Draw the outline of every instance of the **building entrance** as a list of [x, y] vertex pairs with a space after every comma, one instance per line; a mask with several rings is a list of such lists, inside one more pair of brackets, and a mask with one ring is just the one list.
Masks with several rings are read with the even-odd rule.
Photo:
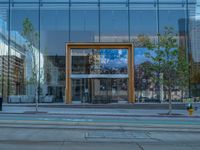
[[134, 90], [133, 57], [133, 48], [132, 44], [111, 44], [105, 43], [107, 44], [67, 44], [66, 55], [66, 89], [66, 103], [76, 103], [74, 102], [83, 103], [91, 103], [95, 104], [110, 103], [119, 103], [134, 102]]

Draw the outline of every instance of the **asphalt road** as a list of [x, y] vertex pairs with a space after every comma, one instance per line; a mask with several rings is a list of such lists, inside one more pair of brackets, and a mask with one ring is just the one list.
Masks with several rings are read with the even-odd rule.
[[3, 142], [5, 143], [0, 143], [0, 146], [1, 150], [198, 150], [200, 149], [200, 145], [192, 145], [194, 146], [189, 145], [173, 143], [158, 143], [160, 144], [145, 143], [141, 144], [137, 143], [114, 143], [96, 142], [88, 143], [68, 142], [57, 142], [33, 143], [27, 143], [23, 142], [19, 143], [11, 142]]
[[0, 114], [0, 121], [10, 121], [21, 122], [25, 121], [30, 122], [35, 122], [52, 123], [54, 122], [59, 123], [57, 122], [64, 123], [97, 123], [95, 124], [107, 123], [120, 124], [118, 123], [134, 125], [137, 124], [144, 124], [167, 125], [194, 125], [199, 126], [200, 124], [200, 117], [181, 117], [183, 116], [177, 117], [168, 117], [164, 116], [158, 117], [141, 117], [121, 116], [97, 116], [91, 115], [86, 116], [78, 115], [57, 115], [39, 114]]
[[84, 126], [87, 127], [87, 126], [94, 127], [100, 129], [104, 127], [111, 127], [111, 129], [118, 129], [118, 127], [123, 128], [132, 128], [136, 127], [140, 128], [149, 127], [156, 129], [163, 128], [164, 131], [164, 129], [179, 130], [184, 129], [197, 132], [200, 132], [200, 118], [184, 117], [139, 117], [117, 116], [97, 116], [91, 115], [93, 116], [87, 115], [89, 116], [81, 115], [59, 115], [37, 114], [0, 114], [0, 126], [3, 127], [3, 126], [10, 127], [17, 126], [30, 127], [35, 126], [33, 127], [39, 126], [40, 128], [43, 124], [44, 127], [58, 128], [73, 127], [78, 127], [80, 128]]
[[61, 150], [100, 150], [132, 150], [154, 150], [158, 149], [167, 150], [188, 150], [192, 149], [195, 150], [200, 150], [200, 118], [178, 117], [145, 117], [99, 116], [63, 115], [33, 114], [0, 114], [0, 150], [44, 150], [48, 149]]

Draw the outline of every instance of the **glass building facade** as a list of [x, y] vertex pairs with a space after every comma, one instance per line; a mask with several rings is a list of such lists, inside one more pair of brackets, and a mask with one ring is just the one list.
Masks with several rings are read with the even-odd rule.
[[[142, 97], [150, 100], [156, 99], [156, 88], [146, 74], [144, 65], [148, 66], [149, 61], [145, 54], [147, 49], [138, 42], [138, 36], [142, 35], [146, 35], [153, 41], [159, 41], [158, 35], [163, 33], [166, 26], [174, 29], [180, 50], [182, 55], [186, 57], [189, 64], [189, 73], [188, 94], [185, 94], [186, 97], [200, 97], [200, 0], [0, 0], [0, 94], [3, 98], [4, 102], [13, 103], [31, 103], [35, 102], [38, 96], [40, 103], [51, 102], [64, 102], [66, 97], [66, 43], [133, 43], [134, 47], [134, 77], [135, 97], [137, 102]], [[129, 80], [126, 76], [128, 72], [127, 66], [128, 54], [126, 49], [102, 49], [98, 50], [92, 49], [71, 49], [71, 68], [72, 74], [71, 85], [72, 101], [77, 102], [91, 103], [128, 102], [128, 84]], [[173, 99], [179, 100], [183, 96], [179, 90], [173, 92]], [[165, 95], [163, 99], [168, 99]], [[94, 88], [94, 92], [90, 91]], [[98, 96], [95, 96], [95, 91]]]

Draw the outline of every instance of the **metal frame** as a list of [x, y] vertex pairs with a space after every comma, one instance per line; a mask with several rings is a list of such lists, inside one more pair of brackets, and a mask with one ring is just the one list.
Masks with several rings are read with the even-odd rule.
[[74, 48], [81, 49], [87, 49], [89, 48], [98, 50], [102, 48], [113, 49], [113, 48], [120, 49], [128, 49], [128, 101], [129, 103], [133, 103], [135, 102], [135, 98], [134, 79], [134, 48], [132, 43], [67, 43], [66, 46], [66, 78], [65, 101], [66, 104], [70, 104], [72, 103], [71, 86], [71, 49], [76, 49]]

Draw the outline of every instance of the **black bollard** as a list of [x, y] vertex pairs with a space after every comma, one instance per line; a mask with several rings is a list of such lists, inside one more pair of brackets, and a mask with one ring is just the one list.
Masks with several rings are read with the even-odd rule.
[[3, 99], [4, 98], [0, 97], [0, 111], [2, 111], [2, 107]]

